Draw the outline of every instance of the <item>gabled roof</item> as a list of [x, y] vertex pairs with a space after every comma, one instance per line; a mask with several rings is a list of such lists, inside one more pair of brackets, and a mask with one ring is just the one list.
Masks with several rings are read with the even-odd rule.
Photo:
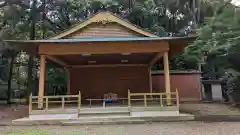
[[[15, 45], [23, 47], [28, 48], [32, 47], [33, 49], [31, 49], [36, 51], [36, 48], [34, 48], [40, 44], [49, 44], [47, 43], [54, 44], [62, 45], [71, 44], [80, 45], [84, 45], [84, 43], [107, 42], [105, 43], [110, 42], [150, 42], [154, 41], [159, 42], [163, 41], [168, 43], [170, 46], [170, 52], [173, 53], [182, 51], [183, 48], [190, 42], [196, 39], [196, 36], [193, 36], [189, 37], [114, 37], [116, 38], [110, 37], [105, 37], [89, 38], [91, 37], [86, 38], [82, 38], [62, 39], [57, 39], [37, 40], [4, 40], [7, 42], [12, 45]], [[160, 42], [159, 45], [161, 45]]]
[[65, 37], [77, 31], [82, 29], [90, 24], [95, 23], [100, 23], [98, 22], [105, 23], [118, 23], [118, 24], [127, 28], [135, 32], [148, 37], [158, 37], [158, 36], [151, 33], [143, 30], [140, 28], [139, 28], [131, 23], [123, 19], [118, 16], [117, 16], [110, 12], [104, 11], [105, 12], [100, 12], [94, 15], [88, 19], [77, 25], [68, 30], [57, 35], [49, 39], [57, 39]]
[[57, 39], [39, 40], [6, 40], [7, 42], [12, 43], [76, 43], [93, 42], [121, 42], [138, 41], [164, 41], [173, 42], [175, 41], [179, 43], [182, 41], [190, 41], [195, 39], [197, 38], [193, 36], [191, 37], [114, 37], [116, 38], [111, 37], [107, 37], [89, 38], [84, 38], [66, 39]]

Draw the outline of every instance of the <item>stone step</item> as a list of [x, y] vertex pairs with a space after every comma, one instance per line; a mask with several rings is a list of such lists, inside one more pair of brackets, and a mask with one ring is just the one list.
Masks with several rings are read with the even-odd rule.
[[106, 110], [102, 111], [80, 111], [80, 115], [78, 116], [111, 116], [126, 115], [130, 115], [130, 112], [127, 110], [113, 110], [115, 111], [111, 110]]
[[185, 121], [194, 120], [194, 116], [190, 115], [182, 115], [177, 116], [167, 116], [149, 117], [127, 117], [105, 118], [94, 118], [86, 119], [88, 118], [75, 120], [70, 121], [66, 121], [61, 124], [63, 125], [92, 125], [109, 124], [138, 124], [145, 123], [158, 122], [162, 122], [179, 121]]
[[101, 117], [110, 116], [128, 116], [131, 114], [128, 112], [117, 112], [113, 113], [83, 113], [85, 114], [80, 113], [79, 117], [92, 117], [97, 116]]
[[106, 125], [119, 124], [138, 124], [147, 123], [147, 121], [143, 120], [122, 120], [114, 121], [108, 120], [104, 121], [96, 120], [95, 121], [93, 120], [91, 121], [76, 121], [68, 122], [64, 122], [60, 125], [68, 126], [81, 125], [104, 125], [102, 124]]
[[130, 112], [129, 112], [127, 107], [108, 107], [104, 108], [82, 108], [80, 111], [80, 115], [79, 115], [80, 117], [91, 116], [122, 116], [120, 115], [129, 116], [130, 114]]
[[93, 116], [88, 116], [76, 118], [68, 119], [64, 118], [60, 119], [53, 119], [55, 118], [49, 119], [40, 119], [42, 120], [37, 119], [23, 118], [24, 119], [14, 120], [13, 123], [15, 125], [87, 125], [112, 124], [137, 124], [151, 122], [159, 122], [178, 121], [185, 121], [194, 120], [194, 116], [193, 115], [185, 114], [180, 114], [178, 115], [154, 116], [126, 116], [122, 115], [116, 116], [97, 116], [99, 117]]
[[137, 111], [137, 112], [144, 111], [178, 111], [178, 108], [175, 106], [168, 106], [166, 107], [145, 107], [147, 108], [143, 107], [132, 107], [131, 110], [132, 112]]
[[83, 112], [87, 111], [86, 112], [93, 111], [97, 112], [96, 111], [98, 112], [105, 111], [111, 112], [112, 111], [128, 111], [128, 108], [126, 107], [104, 107], [106, 108], [102, 107], [94, 107], [96, 108], [92, 107], [94, 108], [81, 108], [82, 113]]

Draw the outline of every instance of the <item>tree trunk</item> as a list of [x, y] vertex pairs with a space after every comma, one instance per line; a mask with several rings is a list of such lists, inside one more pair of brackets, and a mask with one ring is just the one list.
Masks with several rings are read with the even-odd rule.
[[12, 78], [13, 72], [12, 74], [14, 62], [14, 55], [12, 54], [10, 59], [9, 66], [9, 71], [8, 80], [8, 84], [7, 99], [7, 104], [11, 104], [12, 89], [11, 86]]
[[45, 10], [46, 6], [46, 0], [42, 0], [43, 8], [43, 9], [42, 13], [43, 11], [42, 16], [42, 39], [44, 39], [46, 35], [45, 36], [46, 32], [45, 22], [46, 16]]
[[201, 5], [202, 3], [201, 2], [203, 1], [199, 0], [198, 1], [198, 6], [197, 4], [198, 8], [198, 11], [197, 9], [198, 13], [197, 16], [198, 14], [197, 19], [197, 25], [201, 24], [200, 23], [201, 15]]
[[193, 10], [193, 24], [194, 32], [197, 28], [196, 24], [197, 26], [196, 15], [196, 0], [193, 0], [193, 4], [192, 2], [193, 6], [192, 4], [193, 8], [192, 6]]
[[[30, 34], [30, 38], [31, 40], [35, 40], [35, 36], [36, 30], [35, 26], [36, 24], [36, 8], [37, 0], [33, 0], [32, 9], [30, 15], [31, 13], [31, 21], [32, 21]], [[28, 81], [27, 79], [28, 83], [28, 96], [29, 96], [31, 92], [33, 87], [32, 88], [33, 83], [32, 85], [33, 80], [32, 75], [33, 71], [32, 73], [33, 65], [33, 56], [30, 55], [29, 57], [28, 66]]]
[[29, 56], [28, 67], [28, 80], [27, 78], [28, 85], [28, 89], [27, 98], [28, 98], [30, 94], [33, 90], [32, 91], [33, 86], [32, 88], [33, 83], [32, 85], [33, 81], [32, 79], [33, 79], [32, 75], [33, 71], [32, 73], [33, 61], [33, 57], [31, 56]]

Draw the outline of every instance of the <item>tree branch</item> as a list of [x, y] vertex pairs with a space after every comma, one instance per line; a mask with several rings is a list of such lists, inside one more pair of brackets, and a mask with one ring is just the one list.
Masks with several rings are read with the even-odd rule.
[[45, 17], [45, 20], [53, 26], [56, 26], [54, 27], [62, 31], [63, 30], [64, 30], [61, 26], [57, 24], [52, 21], [47, 17]]
[[30, 6], [23, 3], [24, 2], [19, 0], [17, 1], [18, 0], [13, 1], [7, 0], [3, 0], [5, 1], [1, 1], [0, 4], [0, 8], [2, 8], [8, 5], [8, 4], [11, 5], [15, 4], [25, 8], [28, 9], [30, 8]]
[[54, 32], [54, 34], [57, 34], [58, 33], [57, 30], [52, 27], [48, 27], [50, 30]]
[[225, 2], [224, 5], [223, 5], [217, 9], [215, 13], [217, 13], [214, 15], [220, 14], [225, 7], [226, 7], [229, 3], [230, 5], [232, 0], [229, 0]]

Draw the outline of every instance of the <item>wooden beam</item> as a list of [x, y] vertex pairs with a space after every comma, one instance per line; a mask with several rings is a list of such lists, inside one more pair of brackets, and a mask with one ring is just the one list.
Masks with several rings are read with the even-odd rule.
[[81, 68], [96, 67], [135, 67], [148, 66], [147, 64], [102, 64], [100, 65], [73, 65], [70, 67], [75, 68]]
[[64, 67], [69, 67], [69, 65], [65, 62], [64, 61], [59, 59], [52, 56], [46, 55], [46, 58]]
[[149, 64], [150, 68], [151, 67], [163, 56], [163, 53], [158, 53], [151, 61]]
[[41, 109], [43, 108], [43, 103], [44, 89], [45, 75], [45, 62], [46, 58], [45, 55], [41, 55], [40, 58], [40, 71], [39, 80], [39, 84], [38, 99], [38, 108], [42, 108]]
[[169, 46], [167, 42], [161, 41], [158, 42], [154, 41], [143, 41], [141, 42], [107, 42], [81, 43], [81, 45], [80, 45], [76, 43], [58, 43], [60, 44], [52, 43], [40, 44], [39, 47], [39, 54], [52, 55], [71, 55], [78, 54], [76, 55], [83, 54], [105, 54], [124, 53], [147, 53], [164, 52], [169, 50]]

